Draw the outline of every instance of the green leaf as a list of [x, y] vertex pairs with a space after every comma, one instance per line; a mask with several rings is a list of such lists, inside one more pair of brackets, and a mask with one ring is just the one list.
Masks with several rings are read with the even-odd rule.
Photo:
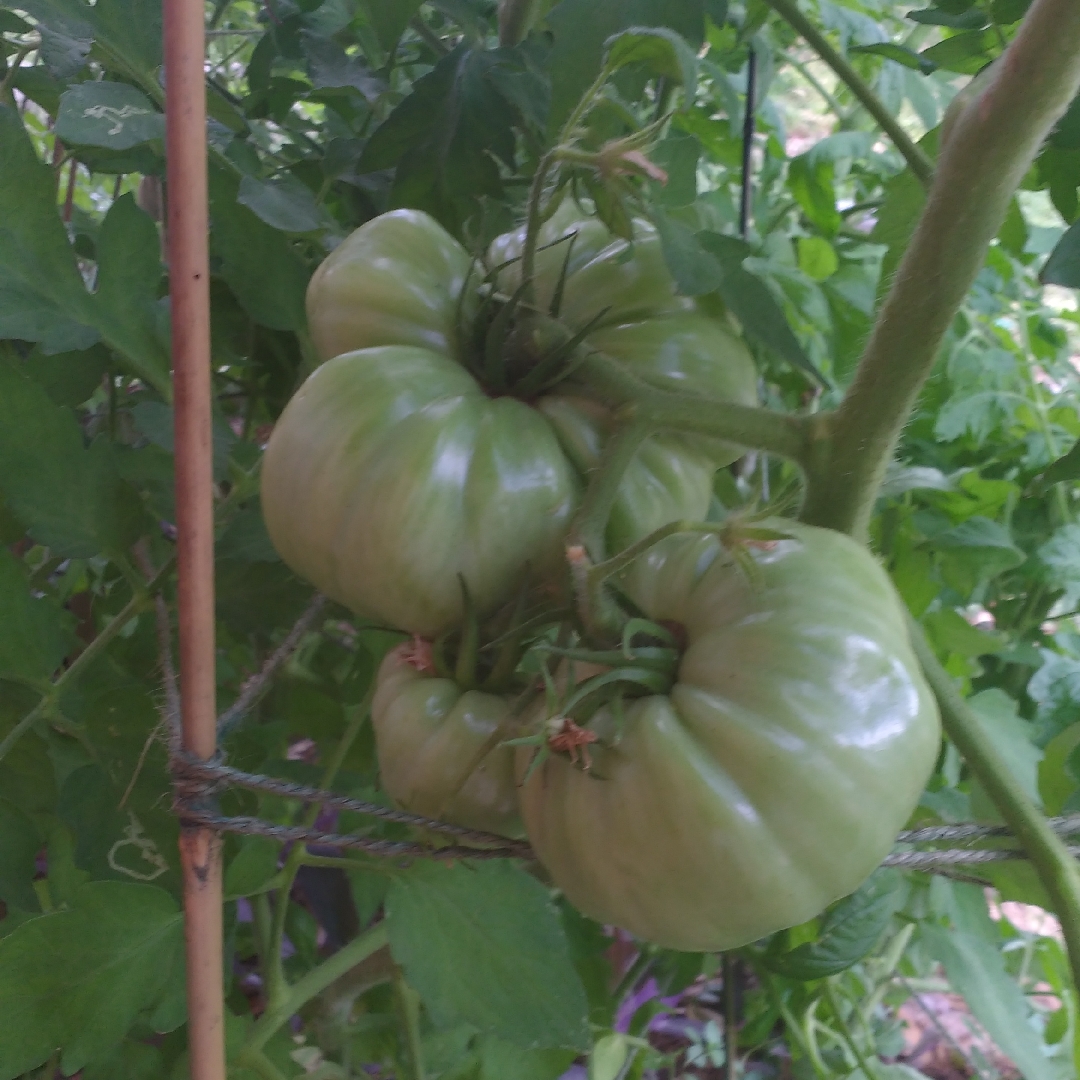
[[39, 28], [41, 44], [40, 54], [42, 63], [49, 74], [58, 79], [70, 78], [80, 72], [86, 64], [92, 45], [92, 38], [59, 33], [42, 24]]
[[267, 224], [249, 209], [236, 202], [240, 184], [236, 177], [216, 168], [210, 169], [211, 250], [220, 273], [247, 314], [258, 323], [276, 330], [298, 330], [306, 326], [305, 293], [310, 273], [283, 233]]
[[61, 406], [74, 407], [83, 403], [99, 388], [110, 363], [110, 353], [99, 343], [88, 350], [46, 356], [36, 349], [23, 365], [24, 373], [43, 388], [54, 403]]
[[925, 25], [939, 25], [957, 29], [980, 29], [987, 25], [987, 18], [980, 6], [967, 5], [965, 10], [954, 12], [946, 11], [936, 6], [908, 12], [906, 17], [915, 22]]
[[37, 827], [31, 818], [14, 804], [0, 797], [0, 900], [27, 912], [39, 911], [39, 903], [33, 885], [36, 869], [36, 856], [42, 845], [42, 838]]
[[921, 52], [920, 57], [939, 68], [965, 74], [975, 75], [995, 59], [999, 48], [997, 34], [991, 30], [973, 30], [947, 38]]
[[502, 182], [497, 160], [512, 168], [515, 160], [515, 111], [499, 92], [489, 74], [500, 61], [493, 52], [461, 44], [414, 84], [413, 90], [374, 132], [365, 146], [357, 167], [359, 173], [395, 168], [389, 201], [390, 207], [409, 206], [429, 212], [450, 231], [458, 234], [463, 219], [471, 214], [480, 195], [502, 198]]
[[584, 989], [570, 961], [566, 938], [545, 887], [522, 870], [504, 861], [446, 867], [433, 863], [419, 865], [393, 882], [386, 903], [391, 951], [439, 1027], [463, 1021], [522, 1048], [563, 1047], [582, 1050], [589, 1046]]
[[552, 75], [552, 97], [548, 123], [550, 132], [557, 131], [583, 94], [600, 73], [605, 43], [618, 33], [631, 27], [667, 28], [680, 35], [695, 51], [701, 43], [704, 31], [703, 0], [563, 0], [548, 13], [547, 24], [554, 37], [550, 63]]
[[1053, 284], [1076, 288], [1080, 287], [1080, 221], [1076, 221], [1062, 236], [1051, 253], [1039, 276], [1040, 281], [1046, 284]]
[[709, 231], [703, 231], [697, 234], [702, 247], [716, 257], [722, 268], [722, 278], [717, 290], [726, 305], [741, 323], [745, 332], [792, 366], [808, 374], [819, 384], [827, 386], [829, 381], [816, 369], [792, 331], [777, 301], [762, 280], [744, 268], [743, 262], [752, 252], [743, 241]]
[[908, 48], [892, 42], [880, 42], [872, 44], [853, 46], [848, 49], [849, 54], [864, 54], [879, 55], [896, 62], [908, 68], [919, 71], [923, 74], [930, 74], [937, 69], [936, 63], [926, 57]]
[[258, 500], [243, 508], [231, 521], [217, 544], [216, 550], [219, 558], [251, 562], [277, 562], [280, 558], [272, 544], [265, 525]]
[[836, 206], [836, 195], [834, 183], [834, 163], [829, 157], [811, 151], [790, 160], [787, 185], [809, 220], [828, 236], [834, 236], [842, 223], [842, 218]]
[[839, 259], [833, 246], [823, 237], [811, 236], [809, 237], [800, 237], [797, 242], [798, 260], [799, 268], [812, 279], [819, 282], [826, 280], [839, 269]]
[[0, 249], [5, 253], [0, 262], [0, 338], [13, 338], [41, 342], [45, 351], [53, 353], [87, 348], [99, 338], [98, 330], [93, 326], [92, 301], [85, 289], [56, 206], [53, 170], [39, 161], [18, 115], [9, 107], [0, 105]]
[[[680, 35], [666, 28], [633, 26], [604, 41], [605, 56], [604, 69], [611, 73], [627, 65], [642, 65], [653, 75], [662, 77], [690, 88], [697, 87], [697, 57]], [[692, 100], [692, 91], [687, 100]]]
[[700, 153], [700, 144], [694, 136], [673, 130], [667, 137], [653, 147], [649, 154], [652, 161], [666, 172], [668, 181], [664, 184], [654, 181], [649, 183], [651, 197], [657, 205], [667, 208], [685, 207], [693, 204], [697, 196], [697, 170]]
[[267, 224], [282, 231], [302, 233], [318, 230], [323, 223], [312, 191], [299, 180], [288, 174], [268, 180], [262, 181], [250, 176], [244, 176], [240, 182], [237, 201], [250, 209]]
[[1079, 439], [1067, 453], [1050, 464], [1038, 479], [1041, 490], [1052, 485], [1060, 482], [1080, 479], [1080, 441]]
[[[55, 201], [55, 184], [52, 170], [40, 162], [17, 114], [0, 105], [0, 248], [5, 252], [0, 264], [0, 337], [40, 342], [43, 352], [55, 353], [86, 349], [103, 337], [133, 372], [168, 394], [168, 363], [161, 345], [148, 345], [139, 315], [133, 327], [130, 321], [139, 301], [126, 301], [105, 283], [114, 279], [129, 284], [128, 265], [143, 276], [151, 259], [156, 266], [160, 257], [156, 232], [152, 238], [144, 225], [133, 225], [130, 210], [122, 208], [119, 217], [124, 224], [119, 243], [136, 245], [119, 251], [115, 243], [99, 253], [105, 293], [91, 295], [86, 290]], [[160, 267], [139, 283], [140, 298], [160, 279]]]
[[350, 56], [345, 49], [330, 37], [320, 36], [305, 30], [301, 36], [302, 47], [308, 62], [308, 71], [315, 89], [350, 87], [356, 89], [369, 101], [375, 101], [385, 88], [385, 84], [373, 75], [369, 67], [360, 56]]
[[821, 928], [815, 940], [804, 942], [790, 951], [781, 951], [785, 935], [778, 935], [763, 958], [770, 969], [789, 978], [805, 981], [828, 977], [847, 969], [871, 952], [883, 934], [893, 914], [902, 902], [902, 879], [896, 871], [880, 868], [857, 891], [831, 907], [822, 919]]
[[104, 81], [89, 81], [72, 86], [62, 94], [56, 124], [56, 134], [65, 142], [77, 145], [99, 146], [122, 151], [147, 141], [165, 138], [165, 118], [144, 94], [128, 84]]
[[54, 32], [75, 38], [92, 39], [97, 43], [102, 61], [108, 69], [135, 79], [152, 75], [162, 64], [161, 0], [98, 0], [94, 5], [82, 0], [26, 0], [18, 5]]
[[113, 1052], [137, 1018], [164, 1014], [167, 1003], [176, 1019], [175, 999], [182, 1001], [184, 978], [182, 917], [171, 895], [151, 886], [113, 882], [92, 882], [77, 890], [72, 909], [45, 915], [24, 924], [0, 942], [0, 1080], [11, 1080], [43, 1063], [55, 1049], [62, 1048], [62, 1069], [67, 1076]]
[[150, 217], [138, 207], [132, 194], [124, 194], [110, 207], [97, 237], [98, 281], [95, 297], [98, 314], [98, 324], [107, 340], [123, 353], [137, 373], [148, 374], [153, 385], [169, 385], [169, 346], [159, 337], [158, 290], [162, 274], [160, 239], [156, 225]]
[[387, 53], [392, 53], [410, 20], [419, 10], [422, 0], [361, 0], [361, 7], [366, 15], [369, 24], [375, 32], [380, 47]]
[[239, 850], [230, 861], [226, 869], [224, 883], [224, 892], [226, 899], [251, 896], [264, 891], [268, 888], [268, 884], [277, 872], [281, 845], [267, 837], [251, 836], [242, 838]]
[[976, 515], [954, 527], [936, 535], [926, 543], [940, 551], [963, 549], [963, 558], [969, 562], [976, 564], [978, 571], [985, 577], [990, 577], [1021, 564], [1026, 560], [1025, 553], [1014, 545], [1011, 535], [1006, 527], [987, 518]]
[[49, 680], [73, 645], [73, 619], [49, 598], [32, 596], [22, 564], [5, 548], [0, 548], [0, 611], [4, 612], [0, 624], [0, 677], [20, 679], [43, 683]]
[[1032, 724], [1019, 716], [1017, 702], [1002, 689], [996, 687], [979, 692], [968, 699], [968, 703], [978, 716], [985, 731], [1014, 776], [1035, 804], [1041, 805], [1038, 784], [1038, 769], [1043, 753], [1032, 741], [1033, 729]]
[[1041, 1041], [1028, 1022], [1030, 1008], [1022, 991], [1006, 970], [1002, 957], [994, 943], [976, 935], [923, 923], [919, 930], [929, 955], [943, 964], [950, 983], [963, 996], [976, 1020], [984, 1027], [994, 1042], [1015, 1064], [1026, 1080], [1052, 1080], [1057, 1074], [1043, 1054]]
[[561, 1049], [543, 1049], [523, 1051], [518, 1045], [490, 1036], [479, 1039], [480, 1070], [478, 1080], [545, 1080], [559, 1080], [571, 1066], [576, 1056], [575, 1052]]
[[714, 255], [705, 250], [695, 230], [654, 207], [651, 215], [658, 232], [665, 260], [675, 282], [678, 293], [688, 296], [702, 296], [718, 290], [724, 280], [724, 269]]
[[55, 554], [83, 559], [110, 550], [126, 549], [139, 535], [145, 522], [144, 512], [134, 492], [119, 479], [110, 446], [100, 438], [88, 449], [83, 446], [82, 434], [71, 413], [55, 405], [41, 388], [8, 363], [0, 362], [0, 486], [9, 505], [37, 541], [50, 547]]

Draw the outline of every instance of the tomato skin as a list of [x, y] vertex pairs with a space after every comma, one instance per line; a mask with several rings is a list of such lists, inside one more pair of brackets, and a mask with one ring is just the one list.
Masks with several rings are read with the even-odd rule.
[[479, 610], [489, 611], [515, 590], [527, 563], [536, 576], [548, 572], [562, 560], [562, 540], [579, 497], [580, 484], [544, 417], [514, 398], [489, 399], [466, 371], [450, 359], [425, 349], [389, 346], [344, 354], [319, 367], [287, 406], [266, 449], [262, 471], [262, 509], [270, 537], [286, 563], [336, 601], [394, 627], [433, 637], [454, 626], [462, 612], [461, 573]]
[[[759, 572], [747, 576], [711, 537], [674, 536], [637, 562], [623, 585], [650, 618], [675, 620], [685, 626], [689, 643], [670, 694], [627, 701], [622, 739], [612, 746], [593, 744], [591, 775], [552, 755], [521, 790], [522, 810], [529, 838], [554, 881], [584, 913], [666, 947], [702, 952], [734, 948], [810, 918], [860, 884], [887, 854], [914, 807], [935, 764], [941, 739], [938, 711], [909, 645], [902, 606], [884, 572], [865, 549], [841, 534], [778, 520], [770, 525], [792, 536], [769, 550], [751, 550]], [[607, 708], [589, 726], [601, 732], [615, 723]], [[530, 755], [519, 750], [519, 772]]]
[[466, 251], [427, 215], [419, 211], [395, 210], [354, 231], [317, 267], [307, 289], [307, 312], [313, 343], [323, 361], [358, 348], [388, 345], [409, 345], [431, 349], [443, 355], [457, 352], [457, 303], [472, 263]]
[[[419, 211], [396, 210], [362, 225], [325, 260], [308, 287], [311, 335], [325, 363], [303, 385], [276, 423], [262, 467], [262, 503], [269, 535], [285, 562], [332, 598], [393, 627], [434, 637], [461, 621], [461, 574], [482, 615], [510, 599], [527, 573], [536, 581], [562, 564], [565, 535], [612, 421], [608, 409], [587, 400], [589, 387], [566, 382], [529, 404], [510, 397], [489, 397], [466, 367], [458, 317], [468, 319], [478, 301], [467, 252], [433, 220]], [[699, 313], [690, 300], [676, 296], [654, 235], [645, 226], [630, 258], [598, 222], [571, 223], [590, 239], [573, 249], [582, 264], [567, 281], [567, 306], [579, 326], [599, 306], [611, 309], [588, 340], [652, 384], [751, 404], [756, 398], [756, 377], [748, 351], [724, 323]], [[607, 529], [608, 546], [617, 551], [671, 520], [706, 516], [715, 469], [740, 451], [714, 439], [666, 435], [648, 439], [626, 471]], [[562, 266], [546, 257], [539, 262], [538, 294], [551, 294]]]
[[511, 837], [520, 837], [523, 833], [518, 807], [513, 750], [495, 745], [477, 760], [509, 715], [510, 702], [502, 697], [477, 691], [464, 691], [452, 680], [421, 672], [406, 657], [411, 646], [405, 645], [388, 652], [378, 672], [371, 713], [383, 787], [399, 805], [413, 813]]

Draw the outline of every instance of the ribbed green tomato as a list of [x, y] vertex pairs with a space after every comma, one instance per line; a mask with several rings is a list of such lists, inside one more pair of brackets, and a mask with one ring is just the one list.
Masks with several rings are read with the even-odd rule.
[[[336, 601], [399, 628], [433, 637], [461, 620], [460, 574], [481, 613], [507, 600], [527, 572], [541, 577], [560, 562], [566, 530], [581, 497], [584, 474], [594, 465], [611, 419], [572, 378], [530, 402], [488, 394], [473, 375], [460, 330], [477, 308], [479, 279], [465, 250], [432, 219], [418, 211], [398, 210], [369, 221], [343, 242], [316, 271], [308, 290], [309, 323], [317, 350], [327, 361], [308, 379], [284, 411], [271, 437], [262, 468], [262, 504], [271, 540], [287, 563]], [[567, 276], [563, 317], [574, 330], [599, 310], [610, 309], [585, 342], [620, 361], [643, 380], [658, 386], [749, 404], [756, 399], [755, 373], [748, 352], [726, 322], [706, 316], [674, 292], [651, 227], [642, 224], [633, 249], [609, 236], [597, 222], [585, 221], [572, 257], [592, 256]], [[625, 473], [606, 536], [614, 551], [672, 520], [705, 516], [714, 471], [739, 451], [714, 439], [674, 435], [649, 439]], [[550, 298], [562, 266], [549, 256], [559, 245], [537, 262], [537, 296]], [[492, 257], [520, 242], [520, 236], [495, 245]]]
[[411, 645], [402, 645], [387, 654], [378, 672], [371, 712], [383, 787], [402, 808], [417, 814], [512, 837], [522, 836], [512, 750], [496, 744], [509, 735], [499, 733], [511, 707], [504, 697], [477, 691], [463, 691], [454, 680], [433, 675]]
[[624, 587], [650, 618], [683, 624], [688, 641], [671, 693], [626, 701], [621, 728], [606, 705], [589, 723], [602, 739], [591, 747], [592, 769], [587, 772], [560, 756], [549, 756], [521, 790], [521, 804], [529, 839], [555, 882], [582, 912], [666, 947], [704, 952], [737, 947], [806, 920], [858, 887], [888, 852], [919, 798], [939, 752], [938, 711], [909, 645], [902, 606], [885, 573], [862, 547], [838, 533], [784, 521], [768, 523], [792, 537], [763, 547], [744, 546], [757, 568], [748, 574], [713, 536], [677, 536], [659, 545], [632, 567]]

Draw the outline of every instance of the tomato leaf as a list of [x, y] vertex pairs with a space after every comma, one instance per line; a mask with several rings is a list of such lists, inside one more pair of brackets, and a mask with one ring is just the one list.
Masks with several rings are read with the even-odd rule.
[[997, 1045], [1016, 1065], [1027, 1080], [1050, 1080], [1056, 1073], [1042, 1052], [1041, 1041], [1029, 1023], [1030, 1008], [1023, 992], [1007, 973], [1001, 954], [992, 942], [974, 934], [924, 923], [920, 928], [920, 935], [930, 956], [942, 962], [950, 982], [964, 997], [972, 1013]]
[[36, 856], [42, 845], [41, 835], [32, 818], [17, 806], [6, 799], [0, 799], [0, 900], [28, 912], [39, 911], [39, 903], [33, 884], [36, 868]]
[[697, 57], [681, 36], [666, 28], [633, 26], [604, 41], [605, 54], [604, 69], [611, 74], [626, 65], [642, 65], [653, 75], [659, 76], [687, 87], [694, 87], [697, 76]]
[[145, 513], [134, 492], [118, 476], [111, 448], [103, 439], [84, 449], [82, 433], [70, 412], [55, 405], [41, 388], [8, 363], [0, 362], [0, 485], [7, 502], [35, 539], [51, 548], [55, 554], [79, 558], [89, 557], [105, 551], [125, 548], [137, 538], [146, 522]]
[[802, 943], [790, 951], [782, 951], [786, 932], [777, 935], [762, 958], [771, 970], [786, 977], [803, 981], [824, 978], [846, 970], [869, 953], [879, 941], [901, 900], [901, 878], [894, 870], [883, 869], [875, 872], [860, 889], [831, 907], [824, 917], [816, 940]]
[[56, 135], [66, 142], [78, 145], [100, 146], [116, 150], [125, 150], [144, 142], [165, 138], [165, 117], [142, 92], [127, 84], [107, 81], [92, 81], [74, 85], [62, 94], [56, 124]]
[[463, 1021], [522, 1048], [561, 1047], [580, 1050], [589, 1047], [584, 989], [571, 963], [566, 939], [545, 887], [522, 870], [505, 862], [446, 867], [433, 863], [417, 866], [393, 882], [386, 902], [391, 951], [439, 1027]]
[[547, 24], [554, 36], [550, 65], [552, 81], [551, 109], [548, 121], [550, 131], [556, 131], [601, 70], [605, 43], [620, 32], [631, 27], [667, 28], [676, 32], [694, 49], [701, 44], [704, 29], [703, 0], [563, 0], [548, 13]]
[[10, 1080], [44, 1062], [57, 1047], [63, 1049], [62, 1068], [68, 1075], [113, 1051], [136, 1019], [143, 1016], [156, 1030], [169, 1031], [183, 1020], [183, 942], [181, 913], [167, 892], [150, 886], [113, 882], [92, 882], [75, 892], [72, 909], [45, 915], [24, 924], [0, 942], [0, 1080]]
[[47, 597], [36, 598], [32, 595], [22, 565], [6, 548], [0, 548], [0, 611], [4, 612], [0, 624], [0, 677], [34, 680], [43, 683], [50, 679], [73, 644], [72, 618]]
[[248, 208], [238, 203], [239, 180], [219, 169], [210, 169], [211, 251], [220, 262], [220, 272], [246, 313], [258, 323], [276, 330], [300, 330], [306, 323], [304, 298], [309, 272], [282, 232], [268, 224]]

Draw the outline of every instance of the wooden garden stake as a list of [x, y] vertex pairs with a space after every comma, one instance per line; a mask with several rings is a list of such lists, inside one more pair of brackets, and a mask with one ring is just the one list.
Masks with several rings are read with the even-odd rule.
[[[202, 0], [164, 0], [167, 149], [167, 214], [174, 381], [180, 671], [183, 750], [202, 758], [210, 758], [216, 750], [216, 729], [213, 519], [206, 128], [204, 76], [204, 14]], [[183, 871], [189, 1020], [190, 1074], [192, 1080], [225, 1079], [221, 853], [219, 836], [207, 828], [184, 828], [180, 842]]]

